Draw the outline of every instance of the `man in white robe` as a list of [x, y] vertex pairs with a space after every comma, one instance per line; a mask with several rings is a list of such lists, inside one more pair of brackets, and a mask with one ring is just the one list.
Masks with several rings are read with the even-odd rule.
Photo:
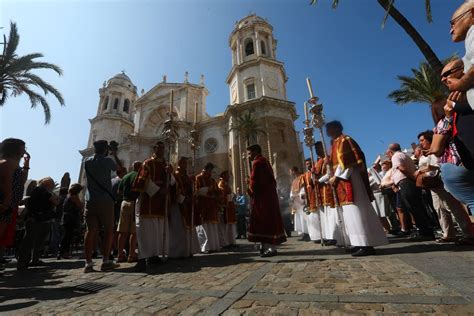
[[290, 195], [290, 199], [292, 203], [292, 212], [294, 215], [294, 229], [298, 234], [302, 236], [298, 241], [309, 241], [310, 239], [308, 232], [308, 223], [307, 225], [308, 216], [305, 211], [305, 190], [302, 177], [297, 167], [290, 168], [290, 174], [293, 179], [291, 189]]
[[344, 226], [344, 230], [347, 235], [350, 245], [354, 247], [352, 255], [356, 257], [362, 256], [366, 256], [375, 254], [375, 246], [387, 244], [388, 240], [376, 213], [371, 203], [373, 196], [370, 190], [366, 167], [364, 154], [356, 142], [350, 137], [343, 134], [343, 127], [341, 123], [337, 121], [333, 121], [326, 124], [327, 135], [333, 140], [330, 161], [335, 174], [329, 179], [329, 183], [335, 187], [339, 204], [342, 209], [342, 213]]

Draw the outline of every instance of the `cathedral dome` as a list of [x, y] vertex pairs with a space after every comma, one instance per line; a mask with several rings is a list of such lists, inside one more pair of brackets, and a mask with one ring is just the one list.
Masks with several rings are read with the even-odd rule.
[[252, 25], [253, 24], [269, 24], [266, 19], [263, 18], [256, 15], [257, 14], [253, 14], [245, 17], [236, 23], [236, 28], [234, 29], [238, 30]]
[[108, 86], [115, 85], [117, 85], [127, 87], [131, 89], [136, 90], [136, 88], [130, 78], [123, 72], [122, 72], [118, 74], [117, 74], [108, 80]]

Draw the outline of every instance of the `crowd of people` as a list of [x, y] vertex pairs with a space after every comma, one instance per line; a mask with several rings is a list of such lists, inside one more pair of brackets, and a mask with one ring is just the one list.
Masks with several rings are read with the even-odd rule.
[[[332, 143], [330, 158], [325, 160], [322, 143], [316, 143], [315, 150], [318, 157], [314, 162], [310, 159], [306, 161], [307, 172], [300, 176], [296, 167], [290, 171], [294, 177], [291, 196], [294, 216], [295, 228], [302, 236], [301, 240], [312, 240], [329, 244], [352, 245], [354, 257], [376, 253], [372, 247], [386, 243], [385, 234], [410, 236], [412, 240], [435, 240], [438, 226], [441, 234], [435, 241], [442, 243], [454, 242], [458, 245], [474, 245], [474, 227], [469, 216], [474, 209], [474, 125], [474, 26], [474, 1], [468, 0], [453, 13], [450, 32], [455, 43], [465, 41], [466, 52], [463, 58], [449, 61], [444, 67], [439, 79], [449, 90], [449, 95], [443, 100], [432, 105], [432, 115], [436, 125], [430, 130], [420, 132], [417, 137], [419, 144], [414, 146], [412, 157], [396, 143], [390, 144], [384, 155], [368, 168], [364, 155], [355, 141], [342, 133], [342, 125], [337, 121], [326, 124], [327, 133]], [[328, 163], [332, 172], [328, 173], [324, 171]], [[378, 224], [374, 219], [374, 213], [380, 219]]]
[[[32, 266], [42, 265], [41, 257], [49, 253], [61, 259], [70, 259], [75, 245], [84, 245], [85, 273], [94, 271], [94, 261], [99, 249], [102, 256], [101, 271], [116, 269], [123, 262], [136, 263], [135, 271], [144, 271], [151, 265], [160, 264], [164, 258], [188, 258], [197, 253], [209, 253], [237, 247], [236, 239], [246, 238], [251, 242], [260, 243], [260, 256], [265, 257], [277, 256], [277, 247], [286, 241], [288, 233], [284, 228], [280, 199], [272, 167], [257, 144], [249, 146], [246, 151], [251, 167], [246, 195], [238, 187], [234, 195], [229, 183], [232, 175], [227, 170], [214, 177], [215, 164], [207, 163], [199, 174], [190, 175], [188, 171], [189, 157], [180, 157], [175, 167], [165, 157], [166, 145], [159, 140], [153, 147], [152, 156], [143, 162], [135, 161], [129, 173], [117, 157], [117, 145], [103, 140], [94, 142], [94, 155], [84, 160], [86, 186], [62, 180], [59, 186], [49, 177], [27, 183], [30, 159], [22, 139], [4, 139], [0, 146], [0, 247], [15, 249], [18, 270], [25, 270]], [[397, 143], [390, 144], [385, 153], [369, 166], [363, 151], [354, 139], [343, 133], [343, 125], [338, 121], [327, 122], [326, 132], [331, 141], [331, 147], [327, 154], [324, 143], [316, 142], [314, 146], [315, 157], [306, 159], [304, 173], [295, 166], [289, 171], [293, 178], [289, 198], [293, 216], [294, 230], [302, 235], [300, 241], [313, 241], [324, 245], [345, 247], [354, 257], [375, 255], [375, 247], [388, 244], [388, 235], [406, 236], [415, 241], [435, 240], [439, 243], [454, 242], [459, 245], [474, 245], [474, 227], [469, 215], [474, 208], [474, 79], [474, 1], [467, 1], [455, 12], [451, 21], [451, 31], [453, 42], [466, 41], [466, 57], [447, 62], [439, 78], [451, 92], [445, 101], [433, 104], [432, 113], [436, 125], [430, 130], [419, 132], [412, 157]]]

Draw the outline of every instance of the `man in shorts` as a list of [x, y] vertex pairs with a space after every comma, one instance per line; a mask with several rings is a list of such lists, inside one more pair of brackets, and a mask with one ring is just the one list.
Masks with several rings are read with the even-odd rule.
[[[132, 191], [132, 186], [138, 174], [138, 172], [142, 164], [139, 160], [133, 163], [133, 170], [124, 176], [118, 188], [118, 193], [122, 198], [119, 222], [117, 232], [119, 233], [118, 238], [118, 258], [117, 262], [137, 262], [138, 258], [136, 252], [136, 236], [135, 213], [136, 198], [137, 199], [141, 193]], [[125, 258], [124, 250], [127, 239], [129, 239], [128, 261], [126, 257]]]
[[109, 152], [109, 147], [107, 141], [103, 140], [94, 142], [95, 155], [85, 159], [84, 166], [87, 181], [86, 204], [84, 216], [87, 228], [85, 235], [84, 242], [86, 265], [84, 271], [86, 273], [94, 271], [93, 268], [92, 254], [95, 243], [95, 239], [102, 225], [104, 228], [104, 237], [102, 241], [102, 252], [103, 262], [101, 266], [101, 271], [108, 271], [120, 266], [109, 259], [113, 239], [114, 217], [114, 200], [112, 192], [112, 185], [111, 180], [112, 176], [112, 172], [117, 170], [117, 165], [113, 158], [108, 156]]

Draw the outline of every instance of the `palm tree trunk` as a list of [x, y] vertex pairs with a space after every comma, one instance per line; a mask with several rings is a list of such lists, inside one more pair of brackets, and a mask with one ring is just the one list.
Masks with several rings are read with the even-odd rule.
[[393, 4], [390, 8], [389, 0], [376, 0], [386, 11], [388, 10], [389, 14], [405, 31], [412, 39], [415, 43], [426, 59], [432, 68], [439, 74], [441, 73], [443, 66], [440, 60], [429, 45], [423, 38], [420, 34], [406, 18], [396, 9]]

